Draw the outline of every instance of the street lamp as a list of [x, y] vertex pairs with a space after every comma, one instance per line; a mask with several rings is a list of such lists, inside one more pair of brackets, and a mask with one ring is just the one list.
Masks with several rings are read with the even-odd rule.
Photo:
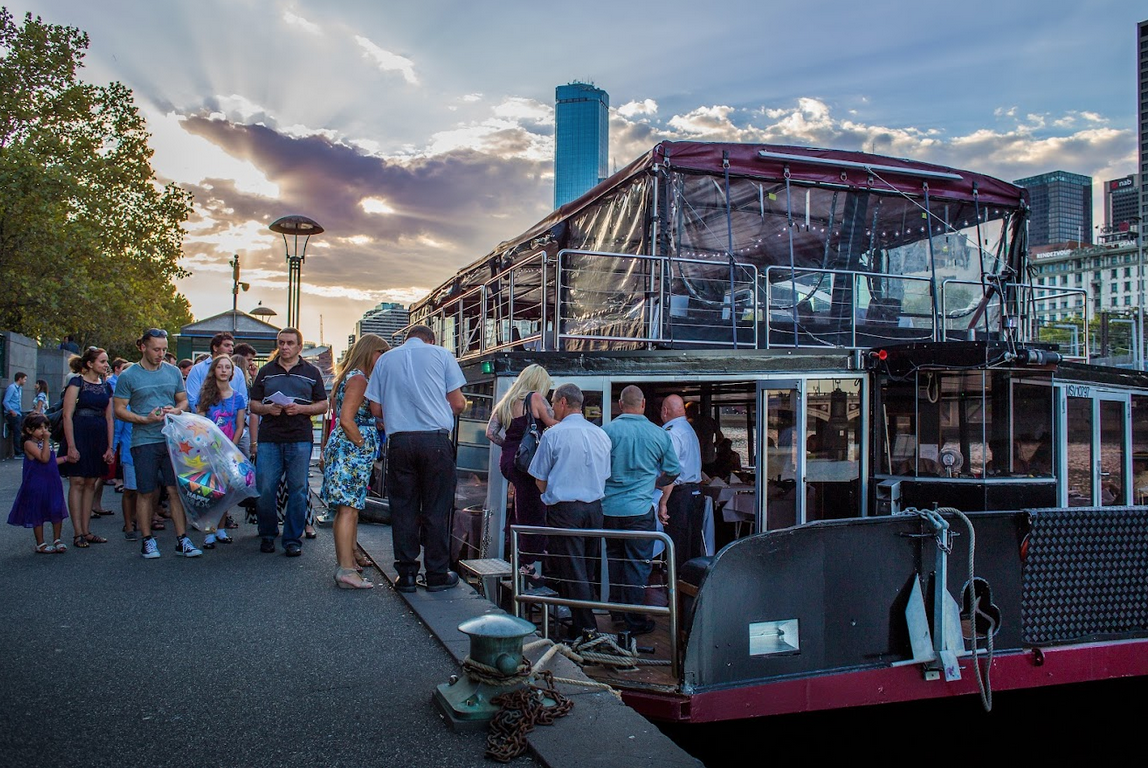
[[[298, 328], [300, 313], [301, 266], [305, 258], [305, 250], [310, 237], [323, 232], [323, 227], [310, 218], [299, 215], [290, 215], [278, 219], [269, 226], [270, 230], [283, 236], [289, 270], [287, 327]], [[298, 242], [302, 236], [303, 241], [301, 249]]]
[[[1135, 221], [1137, 229], [1136, 235], [1137, 249], [1137, 301], [1138, 331], [1137, 349], [1134, 358], [1137, 370], [1144, 370], [1144, 329], [1145, 295], [1143, 245], [1143, 220], [1141, 215], [1132, 216], [1130, 221]], [[1143, 213], [1142, 206], [1139, 211]], [[1140, 205], [1142, 205], [1142, 196]]]
[[229, 264], [233, 270], [233, 290], [232, 327], [233, 334], [236, 330], [237, 322], [237, 301], [240, 290], [245, 291], [249, 290], [251, 284], [239, 281], [240, 271], [240, 263], [238, 254], [235, 254]]

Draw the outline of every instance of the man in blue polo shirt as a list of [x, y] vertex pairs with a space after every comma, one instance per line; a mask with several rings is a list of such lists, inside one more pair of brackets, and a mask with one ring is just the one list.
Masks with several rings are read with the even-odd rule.
[[448, 350], [435, 345], [435, 335], [428, 326], [416, 325], [409, 329], [405, 343], [380, 356], [370, 376], [366, 394], [373, 416], [383, 419], [387, 435], [387, 486], [397, 578], [394, 586], [401, 592], [415, 592], [421, 548], [424, 554], [427, 592], [446, 590], [458, 584], [458, 575], [450, 571], [449, 521], [454, 502], [456, 483], [455, 450], [450, 438], [455, 418], [466, 405], [460, 388], [467, 382], [458, 363]]
[[[603, 428], [611, 440], [611, 474], [605, 485], [605, 496], [602, 503], [605, 528], [615, 530], [656, 531], [652, 498], [656, 489], [670, 487], [680, 471], [678, 459], [669, 435], [646, 418], [644, 393], [636, 386], [630, 385], [622, 390], [619, 402], [621, 413]], [[611, 602], [645, 605], [644, 591], [650, 576], [654, 545], [653, 539], [607, 540], [607, 550], [610, 566]], [[645, 634], [654, 630], [654, 621], [643, 614], [628, 611], [623, 618], [631, 634]]]
[[23, 372], [17, 372], [12, 383], [7, 387], [3, 399], [4, 416], [12, 446], [14, 458], [19, 458], [23, 456], [21, 436], [23, 412], [22, 402], [23, 398], [23, 386], [27, 380], [27, 374]]

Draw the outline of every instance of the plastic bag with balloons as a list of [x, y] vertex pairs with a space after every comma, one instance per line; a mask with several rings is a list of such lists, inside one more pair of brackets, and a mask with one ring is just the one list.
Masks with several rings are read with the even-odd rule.
[[177, 478], [177, 487], [189, 524], [202, 531], [212, 530], [224, 512], [244, 499], [257, 496], [254, 466], [211, 420], [199, 415], [185, 413], [167, 415], [163, 429], [169, 454]]

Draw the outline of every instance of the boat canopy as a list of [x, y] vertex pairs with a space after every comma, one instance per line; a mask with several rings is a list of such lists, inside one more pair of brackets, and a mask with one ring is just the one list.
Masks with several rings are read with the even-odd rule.
[[[560, 337], [609, 342], [705, 336], [686, 329], [729, 325], [731, 342], [761, 346], [759, 335], [775, 320], [774, 341], [789, 317], [790, 343], [801, 343], [801, 316], [821, 315], [854, 336], [853, 325], [869, 316], [890, 326], [917, 327], [934, 337], [946, 323], [966, 329], [1002, 316], [1001, 307], [985, 312], [990, 294], [1018, 301], [1003, 287], [1026, 277], [1025, 219], [1027, 208], [1024, 189], [992, 177], [938, 165], [860, 152], [778, 145], [688, 142], [662, 142], [596, 187], [464, 269], [412, 308], [412, 321], [421, 322], [446, 314], [455, 333], [480, 332], [477, 312], [496, 327], [516, 328], [515, 337], [555, 333], [553, 348], [569, 348]], [[537, 275], [511, 287], [510, 272], [532, 265]], [[532, 311], [523, 310], [527, 295], [536, 287]], [[483, 293], [468, 309], [464, 297]]]

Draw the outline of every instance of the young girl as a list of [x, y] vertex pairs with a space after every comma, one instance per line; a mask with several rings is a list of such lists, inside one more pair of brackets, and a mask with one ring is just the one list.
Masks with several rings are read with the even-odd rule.
[[[8, 519], [8, 524], [33, 529], [36, 541], [35, 553], [45, 554], [66, 552], [67, 547], [61, 540], [62, 522], [67, 517], [62, 482], [57, 466], [67, 460], [56, 456], [50, 445], [50, 425], [47, 417], [33, 412], [24, 419], [22, 429], [24, 456], [22, 484], [18, 492]], [[54, 542], [50, 545], [45, 543], [43, 528], [45, 522], [52, 522]]]
[[[234, 364], [229, 356], [221, 355], [213, 360], [202, 388], [198, 405], [198, 411], [216, 424], [220, 429], [233, 443], [238, 444], [242, 437], [246, 416], [246, 400], [243, 395], [233, 390], [230, 383], [234, 374]], [[208, 532], [203, 545], [205, 549], [214, 549], [216, 542], [225, 543], [233, 542], [226, 531], [227, 510], [221, 516], [216, 530]]]

